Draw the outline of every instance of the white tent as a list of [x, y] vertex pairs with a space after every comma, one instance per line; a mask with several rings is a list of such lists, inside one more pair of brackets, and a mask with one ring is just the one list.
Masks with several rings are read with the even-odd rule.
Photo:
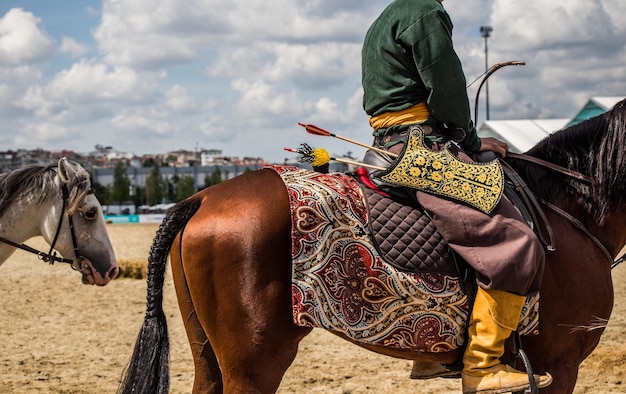
[[587, 102], [572, 118], [562, 119], [539, 119], [517, 120], [490, 120], [483, 122], [478, 131], [479, 137], [494, 137], [500, 140], [507, 142], [511, 151], [519, 153], [526, 151], [548, 135], [553, 132], [584, 120], [601, 114], [612, 108], [615, 104], [624, 99], [624, 97], [612, 96], [610, 97], [592, 97]]
[[509, 148], [512, 152], [521, 153], [526, 151], [549, 134], [564, 127], [568, 123], [569, 119], [537, 119], [535, 120], [490, 120], [483, 123], [478, 131], [479, 137], [493, 137], [508, 143]]

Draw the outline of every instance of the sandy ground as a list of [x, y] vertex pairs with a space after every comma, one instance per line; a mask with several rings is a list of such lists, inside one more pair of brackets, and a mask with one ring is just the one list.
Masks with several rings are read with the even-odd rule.
[[[132, 352], [136, 336], [143, 320], [145, 301], [145, 280], [121, 279], [101, 288], [82, 285], [78, 274], [62, 263], [50, 266], [23, 252], [17, 252], [0, 269], [0, 393], [115, 393], [123, 370]], [[461, 381], [437, 379], [426, 382], [409, 380], [410, 362], [382, 356], [362, 349], [321, 330], [315, 330], [301, 344], [299, 354], [280, 386], [279, 393], [459, 393]], [[576, 393], [626, 393], [626, 345], [623, 339], [626, 328], [626, 264], [613, 270], [616, 295], [615, 310], [600, 345], [581, 367]], [[172, 393], [187, 393], [191, 391], [193, 372], [191, 357], [178, 310], [169, 270], [165, 291], [165, 308], [168, 318], [172, 347], [171, 363]], [[109, 230], [118, 258], [147, 258], [148, 253], [157, 225], [111, 224]], [[42, 245], [41, 240], [28, 241], [33, 246]]]

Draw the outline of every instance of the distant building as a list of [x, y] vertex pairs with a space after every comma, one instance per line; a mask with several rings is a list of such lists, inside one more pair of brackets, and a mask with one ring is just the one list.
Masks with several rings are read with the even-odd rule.
[[59, 152], [52, 152], [38, 148], [31, 150], [23, 149], [11, 150], [0, 152], [0, 172], [4, 172], [19, 168], [24, 166], [33, 164], [40, 165], [47, 165], [57, 163], [61, 157], [66, 157], [71, 160], [79, 163], [83, 165], [87, 162], [86, 157], [71, 151], [64, 150]]
[[186, 150], [177, 150], [168, 152], [164, 156], [164, 162], [167, 166], [176, 167], [188, 167], [196, 165], [198, 161], [196, 153], [192, 151]]
[[200, 152], [200, 158], [201, 166], [206, 166], [211, 165], [215, 162], [217, 158], [222, 156], [222, 151], [220, 150], [213, 149], [209, 150], [204, 150]]
[[112, 146], [95, 145], [95, 150], [88, 155], [91, 157], [99, 157], [106, 158], [107, 161], [122, 160], [120, 159], [130, 160], [134, 158], [135, 156], [133, 152], [123, 152], [115, 150]]

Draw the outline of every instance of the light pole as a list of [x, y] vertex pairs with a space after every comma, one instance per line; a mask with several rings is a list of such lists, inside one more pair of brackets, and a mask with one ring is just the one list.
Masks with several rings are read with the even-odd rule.
[[[488, 44], [487, 42], [493, 29], [491, 26], [481, 26], [480, 29], [481, 36], [484, 38], [485, 56], [485, 72], [487, 72], [489, 68], [488, 59]], [[486, 100], [486, 120], [489, 120], [490, 117], [489, 112], [489, 97], [488, 80], [485, 84]]]

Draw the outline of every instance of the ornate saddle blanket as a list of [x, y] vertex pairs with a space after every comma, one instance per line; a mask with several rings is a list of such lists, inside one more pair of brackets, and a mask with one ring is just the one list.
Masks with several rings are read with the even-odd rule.
[[[462, 346], [465, 340], [465, 329], [470, 310], [470, 302], [456, 269], [441, 263], [451, 257], [448, 247], [434, 235], [415, 235], [416, 241], [403, 239], [401, 247], [392, 238], [404, 238], [389, 229], [395, 225], [375, 225], [380, 205], [400, 204], [390, 199], [368, 191], [369, 199], [355, 178], [340, 173], [324, 174], [294, 167], [268, 166], [281, 176], [287, 188], [291, 207], [292, 229], [292, 302], [293, 320], [296, 325], [322, 328], [340, 333], [357, 342], [419, 352], [446, 352]], [[520, 334], [532, 333], [538, 326], [538, 299], [529, 299], [524, 309], [520, 323]], [[401, 220], [393, 216], [382, 221], [403, 222], [406, 217], [425, 217], [411, 209], [402, 207]], [[379, 226], [388, 230], [376, 229], [379, 236], [386, 231], [396, 234], [383, 236], [386, 240], [375, 242], [372, 228]], [[426, 252], [404, 250], [404, 248], [419, 249], [412, 243], [423, 241]], [[411, 260], [398, 268], [396, 261]], [[436, 268], [431, 273], [428, 264]], [[385, 242], [395, 246], [384, 247]], [[386, 259], [395, 259], [394, 264]], [[407, 229], [414, 233], [418, 230]]]

